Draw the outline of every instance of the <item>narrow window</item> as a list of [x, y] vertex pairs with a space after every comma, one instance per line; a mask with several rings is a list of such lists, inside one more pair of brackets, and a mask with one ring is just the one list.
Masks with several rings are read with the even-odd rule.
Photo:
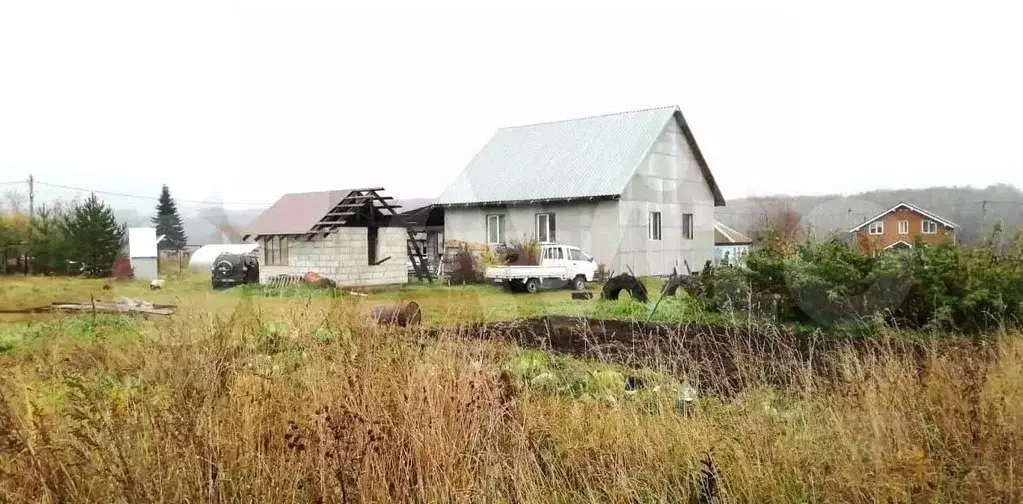
[[536, 229], [535, 235], [539, 243], [553, 243], [556, 241], [555, 230], [555, 215], [552, 213], [540, 213], [536, 215], [535, 225]]
[[368, 265], [377, 265], [378, 247], [378, 237], [379, 227], [367, 227], [367, 245]]
[[687, 240], [691, 240], [694, 238], [693, 219], [693, 214], [689, 213], [682, 213], [682, 231], [683, 239]]
[[875, 221], [870, 224], [868, 230], [869, 234], [874, 235], [882, 235], [884, 232], [884, 221]]
[[909, 232], [909, 221], [907, 220], [901, 220], [899, 221], [898, 230], [899, 234], [908, 234]]
[[487, 243], [490, 245], [498, 245], [504, 243], [504, 237], [505, 233], [504, 224], [504, 215], [495, 214], [486, 216], [487, 236]]
[[929, 220], [923, 220], [921, 224], [921, 230], [923, 234], [935, 234], [937, 231], [937, 223], [933, 221]]
[[287, 237], [280, 237], [278, 244], [278, 261], [279, 265], [285, 266], [289, 264], [288, 250], [289, 248], [289, 241]]
[[648, 239], [653, 240], [661, 240], [661, 212], [650, 212], [648, 222]]

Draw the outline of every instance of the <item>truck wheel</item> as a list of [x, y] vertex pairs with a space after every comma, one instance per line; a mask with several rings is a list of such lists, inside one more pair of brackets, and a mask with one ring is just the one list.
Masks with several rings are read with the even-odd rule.
[[534, 278], [529, 278], [525, 284], [525, 288], [526, 292], [531, 293], [535, 293], [539, 291], [540, 283], [538, 279]]
[[585, 290], [586, 286], [586, 281], [584, 275], [578, 275], [573, 279], [572, 284], [573, 290], [577, 291], [581, 291]]

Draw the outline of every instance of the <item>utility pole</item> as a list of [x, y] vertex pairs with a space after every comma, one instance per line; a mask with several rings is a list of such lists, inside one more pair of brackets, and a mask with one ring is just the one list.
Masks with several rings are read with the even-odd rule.
[[[34, 229], [33, 225], [34, 219], [34, 177], [30, 174], [28, 179], [29, 191], [29, 228], [30, 230]], [[23, 250], [25, 259], [25, 267], [26, 274], [32, 274], [31, 262], [29, 259], [27, 251]]]
[[28, 179], [29, 193], [29, 221], [32, 222], [34, 215], [34, 177], [30, 174]]

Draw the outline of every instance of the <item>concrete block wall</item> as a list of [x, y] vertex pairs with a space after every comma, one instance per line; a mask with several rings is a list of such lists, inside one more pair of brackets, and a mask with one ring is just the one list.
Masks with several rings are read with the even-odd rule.
[[334, 281], [341, 286], [363, 286], [408, 283], [406, 242], [407, 236], [405, 228], [379, 228], [377, 261], [390, 257], [385, 263], [373, 266], [368, 264], [368, 242], [367, 227], [338, 228], [326, 237], [318, 235], [311, 240], [292, 238], [288, 243], [288, 266], [260, 265], [260, 282], [265, 282], [271, 277], [282, 274], [302, 275], [308, 272], [315, 272]]

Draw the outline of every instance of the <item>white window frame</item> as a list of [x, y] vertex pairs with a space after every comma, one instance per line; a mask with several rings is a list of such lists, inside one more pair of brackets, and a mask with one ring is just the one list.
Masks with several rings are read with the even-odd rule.
[[[938, 229], [938, 223], [935, 221], [927, 219], [921, 220], [921, 234], [936, 234]], [[927, 225], [929, 222], [932, 226], [932, 230], [930, 231], [927, 230], [928, 226]]]
[[[537, 213], [535, 216], [535, 235], [538, 242], [544, 244], [549, 244], [556, 243], [556, 220], [553, 213], [549, 212]], [[541, 216], [543, 219], [545, 225], [541, 226]], [[552, 229], [551, 223], [554, 219], [555, 225]], [[541, 236], [541, 231], [542, 231], [545, 236]]]
[[[505, 217], [504, 214], [486, 214], [486, 243], [489, 245], [499, 245], [504, 243], [504, 238], [505, 228], [504, 221]], [[496, 226], [497, 230], [497, 241], [491, 241], [492, 235], [491, 231], [492, 229], [492, 219]]]
[[871, 222], [868, 226], [868, 234], [873, 235], [884, 235], [884, 222], [885, 221], [881, 220]]
[[900, 220], [898, 223], [898, 234], [903, 235], [909, 234], [909, 220]]
[[658, 211], [651, 211], [648, 215], [648, 239], [654, 241], [660, 241], [662, 238], [662, 214]]
[[694, 240], [694, 215], [691, 213], [682, 213], [682, 240]]

